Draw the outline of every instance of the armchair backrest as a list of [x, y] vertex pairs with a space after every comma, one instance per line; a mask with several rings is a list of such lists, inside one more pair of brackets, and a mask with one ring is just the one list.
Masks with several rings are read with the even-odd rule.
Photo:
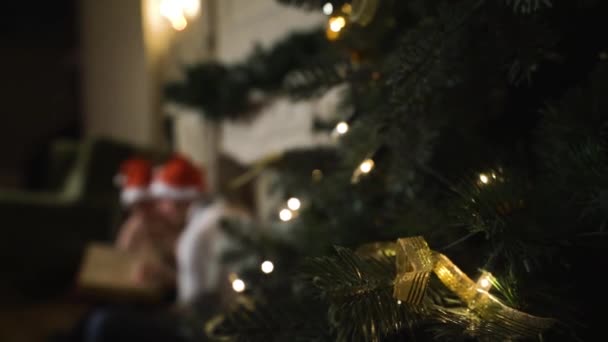
[[78, 155], [71, 170], [65, 180], [62, 191], [63, 195], [69, 198], [105, 203], [110, 202], [116, 202], [118, 199], [118, 189], [113, 182], [114, 177], [116, 174], [122, 161], [134, 155], [140, 155], [155, 161], [159, 161], [166, 157], [167, 153], [160, 151], [155, 151], [143, 148], [127, 143], [114, 140], [107, 138], [98, 138], [83, 141], [78, 148]]

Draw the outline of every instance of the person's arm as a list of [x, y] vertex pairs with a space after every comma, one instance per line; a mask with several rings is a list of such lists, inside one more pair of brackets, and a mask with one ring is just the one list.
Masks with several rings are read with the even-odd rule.
[[116, 240], [115, 245], [118, 249], [128, 251], [133, 251], [136, 247], [143, 237], [143, 233], [140, 220], [135, 217], [131, 216], [124, 222], [120, 229]]

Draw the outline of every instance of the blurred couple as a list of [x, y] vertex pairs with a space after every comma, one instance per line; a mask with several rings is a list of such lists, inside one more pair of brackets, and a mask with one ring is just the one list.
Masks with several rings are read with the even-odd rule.
[[[250, 211], [230, 203], [223, 197], [211, 196], [204, 172], [185, 157], [175, 154], [163, 164], [155, 167], [147, 159], [135, 158], [124, 161], [115, 180], [121, 188], [120, 200], [126, 211], [127, 215], [118, 232], [115, 244], [117, 248], [138, 255], [141, 261], [133, 272], [132, 278], [134, 283], [145, 286], [158, 288], [177, 295], [177, 303], [171, 306], [170, 313], [189, 313], [196, 312], [197, 316], [206, 318], [219, 311], [231, 301], [232, 294], [229, 274], [236, 271], [222, 262], [222, 253], [231, 246], [229, 237], [222, 230], [221, 221], [226, 218], [248, 221], [252, 218]], [[159, 314], [127, 312], [123, 310], [98, 310], [88, 321], [85, 334], [85, 341], [116, 341], [145, 339], [150, 341], [171, 340], [181, 340], [178, 318], [165, 310]]]

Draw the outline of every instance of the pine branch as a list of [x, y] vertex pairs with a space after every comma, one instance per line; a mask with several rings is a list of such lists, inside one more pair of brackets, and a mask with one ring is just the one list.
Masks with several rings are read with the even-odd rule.
[[338, 341], [375, 341], [386, 335], [400, 330], [407, 321], [406, 317], [407, 313], [394, 299], [392, 295], [392, 283], [395, 275], [394, 260], [388, 259], [362, 259], [349, 250], [337, 247], [335, 257], [324, 257], [312, 259], [308, 265], [305, 272], [311, 278], [314, 285], [319, 288], [323, 297], [330, 301], [329, 315], [332, 325], [336, 331]]
[[[228, 339], [232, 341], [252, 342], [283, 341], [287, 340], [300, 341], [331, 341], [326, 333], [328, 330], [322, 312], [316, 311], [321, 308], [314, 305], [314, 299], [303, 302], [294, 299], [282, 300], [275, 298], [271, 301], [261, 300], [253, 301], [249, 298], [242, 297], [239, 304], [230, 310], [214, 328], [211, 332], [212, 340], [222, 341]], [[284, 319], [290, 317], [289, 322]]]
[[551, 0], [505, 0], [506, 4], [512, 8], [516, 12], [524, 14], [529, 14], [533, 12], [537, 11], [543, 8], [551, 8], [552, 4]]
[[[560, 220], [567, 220], [575, 227], [579, 226], [588, 231], [596, 231], [608, 217], [608, 199], [605, 194], [608, 193], [608, 161], [606, 139], [608, 131], [608, 120], [605, 116], [605, 112], [608, 107], [608, 102], [603, 94], [608, 82], [608, 68], [599, 66], [593, 73], [590, 82], [569, 91], [560, 103], [550, 105], [543, 112], [543, 119], [539, 135], [539, 142], [537, 152], [543, 163], [547, 176], [543, 181], [550, 198], [562, 198], [561, 203], [554, 203], [555, 206], [564, 207]], [[571, 217], [563, 217], [568, 212], [572, 213]]]
[[165, 91], [167, 98], [179, 104], [196, 108], [209, 118], [218, 119], [242, 117], [251, 114], [263, 104], [258, 102], [253, 95], [254, 90], [269, 93], [279, 92], [287, 74], [296, 70], [304, 70], [311, 68], [323, 61], [334, 61], [337, 55], [336, 50], [326, 40], [323, 32], [317, 28], [308, 32], [294, 32], [274, 45], [271, 49], [264, 49], [258, 46], [243, 62], [232, 65], [226, 65], [216, 62], [199, 63], [185, 67], [185, 80], [166, 84]]
[[[291, 175], [280, 178], [286, 194], [296, 189], [309, 196], [307, 206], [291, 224], [289, 233], [301, 256], [324, 254], [332, 244], [353, 247], [363, 242], [422, 234], [439, 247], [456, 240], [449, 253], [468, 274], [484, 264], [500, 281], [494, 284], [495, 294], [514, 307], [536, 314], [572, 321], [577, 318], [601, 328], [601, 319], [591, 312], [602, 282], [577, 282], [596, 271], [604, 255], [603, 228], [608, 220], [608, 158], [606, 142], [606, 74], [599, 69], [591, 73], [592, 83], [583, 85], [583, 77], [602, 57], [603, 41], [585, 42], [603, 22], [605, 1], [586, 1], [585, 10], [575, 11], [578, 5], [555, 5], [555, 11], [540, 11], [552, 5], [547, 1], [452, 1], [437, 9], [437, 1], [395, 1], [408, 9], [408, 16], [379, 14], [375, 21], [395, 25], [389, 39], [353, 46], [365, 46], [363, 55], [368, 74], [347, 73], [344, 78], [327, 59], [292, 88], [307, 96], [329, 84], [344, 80], [349, 83], [352, 103], [357, 115], [340, 141], [332, 163], [318, 167], [323, 170], [322, 180], [311, 180], [311, 170], [319, 160], [285, 162], [280, 168]], [[480, 319], [433, 277], [420, 309], [398, 304], [392, 296], [393, 261], [364, 259], [349, 251], [338, 248], [333, 256], [314, 259], [306, 274], [328, 305], [314, 313], [331, 328], [330, 340], [400, 340], [422, 336], [428, 339], [493, 341], [510, 339], [496, 322]], [[377, 166], [356, 185], [350, 184], [350, 176], [361, 160], [372, 155]], [[271, 319], [278, 321], [307, 320], [290, 309]], [[275, 327], [250, 319], [239, 326], [264, 327], [263, 337], [272, 340], [269, 330]], [[273, 292], [273, 301], [292, 296], [293, 292]], [[543, 115], [539, 123], [538, 109], [547, 101], [554, 98]], [[480, 184], [480, 171], [492, 180], [487, 184]], [[598, 12], [595, 23], [588, 24], [589, 12]], [[312, 1], [284, 1], [304, 7]], [[250, 282], [259, 287], [268, 287], [268, 281]], [[469, 235], [457, 240], [467, 233], [453, 227], [469, 229]], [[583, 310], [587, 317], [576, 317]], [[502, 174], [495, 165], [504, 166]], [[595, 238], [582, 238], [592, 233]]]
[[294, 99], [308, 98], [320, 95], [326, 92], [329, 88], [342, 83], [349, 77], [352, 72], [348, 63], [336, 61], [329, 61], [331, 62], [320, 63], [306, 68], [295, 70], [286, 75], [284, 86], [285, 91]]
[[472, 233], [483, 233], [488, 244], [481, 248], [491, 255], [491, 265], [502, 264], [505, 260], [509, 268], [517, 265], [517, 269], [524, 269], [528, 272], [532, 266], [551, 262], [551, 256], [557, 253], [561, 244], [557, 242], [566, 235], [568, 231], [547, 230], [538, 219], [536, 208], [540, 203], [529, 195], [535, 191], [529, 180], [525, 177], [497, 171], [486, 171], [487, 183], [481, 182], [478, 177], [476, 182], [465, 182], [460, 192], [466, 196], [454, 199], [457, 203], [453, 218], [459, 222], [465, 224]]

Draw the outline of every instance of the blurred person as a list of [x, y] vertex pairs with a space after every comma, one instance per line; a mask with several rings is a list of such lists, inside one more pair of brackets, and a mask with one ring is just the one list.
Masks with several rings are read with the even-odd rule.
[[134, 283], [152, 285], [172, 292], [175, 287], [175, 262], [174, 245], [180, 230], [156, 212], [153, 198], [150, 195], [149, 188], [152, 178], [152, 164], [146, 159], [135, 157], [126, 160], [121, 164], [119, 174], [115, 177], [115, 182], [122, 187], [120, 194], [120, 201], [127, 212], [127, 217], [118, 232], [115, 244], [116, 248], [135, 254], [140, 260], [139, 265], [132, 275]]
[[117, 248], [133, 253], [141, 257], [141, 262], [134, 272], [134, 281], [142, 285], [154, 285], [164, 287], [173, 286], [173, 294], [170, 301], [151, 306], [126, 303], [95, 309], [83, 321], [80, 334], [85, 342], [118, 341], [189, 341], [188, 334], [183, 332], [180, 316], [174, 310], [176, 279], [176, 246], [178, 237], [185, 226], [189, 207], [200, 196], [203, 187], [200, 174], [194, 174], [190, 163], [182, 157], [176, 155], [154, 170], [149, 162], [135, 157], [122, 163], [117, 179], [122, 186], [121, 195], [121, 202], [128, 212], [127, 217], [120, 229], [115, 244]]
[[155, 212], [159, 214], [165, 220], [173, 226], [182, 228], [186, 226], [193, 204], [203, 199], [207, 191], [206, 181], [203, 175], [203, 170], [197, 167], [190, 161], [186, 158], [178, 154], [174, 154], [169, 160], [159, 167], [155, 172], [149, 188], [149, 192], [150, 196], [154, 201]]
[[152, 165], [148, 160], [141, 158], [135, 157], [121, 162], [119, 173], [115, 176], [114, 181], [116, 185], [121, 187], [120, 196], [120, 202], [122, 206], [127, 212], [125, 221], [119, 229], [115, 244], [118, 249], [132, 251], [136, 250], [143, 244], [146, 222], [151, 215], [154, 207], [149, 194], [148, 189], [152, 175]]
[[[133, 285], [147, 288], [154, 287], [161, 291], [162, 301], [142, 302], [137, 298], [124, 298], [119, 301], [103, 302], [87, 313], [70, 334], [68, 341], [84, 341], [88, 342], [109, 341], [174, 341], [174, 324], [164, 324], [165, 319], [164, 312], [167, 304], [173, 303], [175, 299], [175, 244], [179, 231], [158, 213], [153, 199], [150, 195], [150, 186], [154, 172], [152, 163], [144, 158], [134, 157], [122, 162], [113, 182], [120, 187], [120, 202], [125, 214], [125, 218], [118, 230], [114, 245], [116, 249], [127, 252], [136, 258], [136, 266], [130, 275]], [[152, 324], [157, 328], [145, 330], [145, 326]]]
[[178, 302], [180, 306], [196, 311], [200, 315], [209, 315], [220, 310], [228, 305], [233, 298], [233, 293], [230, 276], [238, 271], [237, 265], [224, 261], [223, 255], [234, 247], [233, 241], [223, 228], [223, 222], [228, 221], [245, 223], [251, 220], [251, 213], [243, 206], [239, 205], [226, 195], [213, 196], [207, 196], [204, 200], [194, 203], [191, 209], [188, 223], [178, 242], [177, 249], [178, 276], [177, 280], [178, 290]]
[[[89, 327], [88, 341], [123, 341], [132, 340], [161, 341], [166, 340], [174, 341], [190, 340], [202, 332], [199, 328], [193, 332], [185, 322], [194, 319], [206, 320], [220, 311], [231, 299], [232, 290], [229, 275], [234, 269], [222, 261], [223, 252], [231, 247], [230, 238], [222, 231], [222, 219], [249, 219], [249, 213], [234, 203], [231, 198], [223, 196], [212, 197], [208, 189], [203, 169], [197, 167], [183, 156], [175, 155], [154, 173], [149, 189], [149, 195], [154, 201], [155, 212], [173, 225], [185, 227], [175, 244], [177, 268], [177, 303], [168, 310], [160, 312], [132, 312], [120, 311], [113, 313], [104, 313], [93, 318]], [[199, 335], [199, 340], [205, 337]]]
[[245, 221], [250, 219], [250, 212], [232, 198], [225, 195], [212, 196], [208, 189], [204, 170], [196, 166], [183, 156], [176, 155], [161, 168], [150, 186], [150, 195], [156, 199], [157, 211], [173, 224], [184, 225], [184, 229], [176, 244], [178, 305], [188, 310], [200, 311], [200, 308], [211, 309], [205, 311], [216, 311], [229, 303], [232, 293], [229, 275], [235, 271], [234, 265], [223, 262], [222, 255], [233, 246], [231, 241], [222, 228], [223, 219]]

